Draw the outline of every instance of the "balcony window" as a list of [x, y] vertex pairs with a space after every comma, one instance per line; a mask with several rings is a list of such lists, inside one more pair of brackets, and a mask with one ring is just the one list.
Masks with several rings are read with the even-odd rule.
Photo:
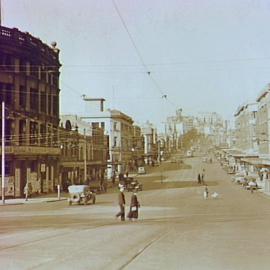
[[46, 134], [47, 136], [46, 131], [46, 126], [43, 124], [41, 124], [40, 127], [40, 143], [42, 147], [45, 143], [46, 145]]
[[25, 145], [26, 143], [26, 121], [24, 120], [20, 120], [19, 123], [19, 145]]
[[30, 144], [33, 145], [37, 145], [38, 143], [38, 124], [36, 122], [32, 122], [31, 120], [30, 125]]

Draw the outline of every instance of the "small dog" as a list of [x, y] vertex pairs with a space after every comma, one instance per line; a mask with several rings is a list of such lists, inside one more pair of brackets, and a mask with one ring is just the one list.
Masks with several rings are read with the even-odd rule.
[[211, 197], [215, 199], [217, 199], [219, 196], [220, 195], [216, 192], [215, 192], [211, 194]]

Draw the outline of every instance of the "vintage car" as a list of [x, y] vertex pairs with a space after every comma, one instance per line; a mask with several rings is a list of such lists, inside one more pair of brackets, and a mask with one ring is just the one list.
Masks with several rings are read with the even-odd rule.
[[141, 166], [142, 167], [138, 167], [138, 174], [146, 174], [146, 172], [145, 167]]
[[123, 187], [125, 190], [130, 191], [136, 190], [138, 191], [142, 191], [143, 187], [143, 185], [142, 184], [137, 181], [139, 180], [132, 178], [134, 177], [128, 177], [124, 178], [119, 184], [119, 187]]
[[127, 191], [132, 191], [136, 190], [138, 191], [142, 191], [143, 187], [141, 183], [137, 182], [139, 181], [135, 179], [131, 179], [133, 180], [127, 184], [126, 187]]
[[89, 186], [87, 185], [72, 185], [68, 187], [69, 195], [68, 202], [70, 206], [73, 203], [81, 204], [82, 203], [86, 205], [90, 200], [94, 205], [96, 201], [96, 196], [94, 192], [91, 191]]

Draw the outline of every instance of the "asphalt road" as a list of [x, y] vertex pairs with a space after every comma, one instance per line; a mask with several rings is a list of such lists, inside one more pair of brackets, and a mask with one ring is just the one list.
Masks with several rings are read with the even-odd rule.
[[[146, 188], [137, 195], [141, 204], [139, 221], [128, 221], [122, 222], [113, 217], [118, 210], [117, 201], [117, 194], [113, 192], [97, 196], [97, 205], [77, 206], [79, 205], [68, 206], [67, 201], [22, 205], [9, 205], [0, 207], [0, 269], [184, 269], [246, 269], [270, 269], [270, 235], [269, 231], [270, 223], [270, 198], [259, 192], [251, 193], [232, 183], [229, 176], [223, 171], [217, 163], [211, 164], [205, 164], [201, 162], [201, 158], [191, 158], [184, 161], [192, 167], [185, 167], [180, 169], [180, 165], [167, 163], [153, 169], [151, 173], [139, 178]], [[206, 200], [202, 199], [204, 187], [197, 184], [197, 175], [204, 167], [206, 171], [206, 180], [210, 193], [217, 192], [221, 195], [216, 200], [210, 197]], [[126, 192], [126, 199], [129, 203], [131, 194]]]

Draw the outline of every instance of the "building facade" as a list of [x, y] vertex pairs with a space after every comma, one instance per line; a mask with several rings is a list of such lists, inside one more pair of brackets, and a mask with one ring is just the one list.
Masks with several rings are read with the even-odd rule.
[[158, 158], [158, 151], [157, 136], [157, 132], [155, 128], [152, 123], [147, 122], [143, 127], [142, 129], [142, 133], [144, 137], [144, 156], [145, 164], [152, 165], [157, 162]]
[[59, 51], [56, 47], [56, 42], [50, 46], [46, 45], [39, 39], [32, 36], [28, 33], [24, 33], [14, 28], [0, 27], [0, 100], [5, 102], [5, 149], [6, 153], [5, 158], [5, 178], [6, 196], [18, 197], [23, 195], [23, 189], [27, 181], [32, 183], [33, 192], [39, 193], [52, 191], [58, 183], [58, 167], [57, 167], [60, 151], [58, 140], [59, 110], [59, 71], [60, 67], [59, 56]]
[[240, 150], [248, 153], [257, 152], [257, 139], [256, 130], [257, 112], [258, 104], [256, 103], [250, 103], [239, 107], [235, 114], [235, 136], [236, 140], [235, 147]]
[[63, 115], [61, 118], [60, 136], [61, 156], [59, 160], [59, 166], [60, 180], [61, 184], [64, 189], [70, 184], [90, 184], [91, 181], [96, 180], [104, 179], [107, 162], [108, 150], [107, 144], [108, 139], [104, 134], [104, 129], [96, 123], [90, 124], [81, 120], [77, 115]]
[[269, 158], [270, 156], [270, 85], [268, 85], [259, 95], [257, 99], [258, 104], [257, 121], [256, 129], [257, 135], [258, 149], [260, 156], [265, 156], [263, 157]]

